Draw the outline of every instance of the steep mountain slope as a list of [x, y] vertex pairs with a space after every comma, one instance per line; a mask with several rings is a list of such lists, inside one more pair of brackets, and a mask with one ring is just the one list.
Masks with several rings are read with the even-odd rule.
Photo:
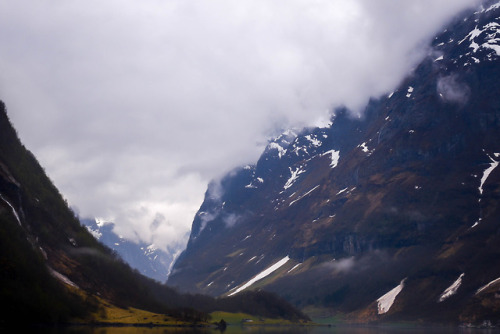
[[106, 222], [96, 219], [82, 219], [81, 222], [95, 238], [114, 251], [133, 268], [137, 270], [144, 275], [160, 282], [166, 282], [175, 255], [169, 254], [160, 249], [153, 244], [148, 244], [143, 242], [135, 243], [124, 238], [116, 234], [113, 229], [115, 224], [110, 222]]
[[4, 104], [0, 100], [0, 309], [0, 328], [7, 324], [54, 323], [73, 321], [108, 321], [107, 310], [134, 308], [154, 312], [157, 319], [188, 322], [207, 321], [207, 313], [217, 310], [249, 313], [259, 316], [291, 319], [296, 321], [308, 319], [283, 300], [273, 294], [255, 293], [227, 298], [216, 299], [199, 295], [182, 295], [167, 286], [145, 277], [132, 269], [111, 250], [97, 241], [79, 221], [31, 153], [21, 143], [7, 116]]
[[432, 41], [428, 56], [401, 84], [395, 92], [369, 103], [362, 118], [354, 119], [347, 110], [337, 110], [330, 127], [306, 129], [297, 134], [289, 131], [270, 143], [256, 165], [235, 170], [221, 180], [210, 185], [202, 205], [195, 218], [187, 248], [176, 263], [168, 282], [184, 290], [220, 295], [235, 295], [246, 289], [264, 288], [278, 293], [301, 307], [321, 306], [356, 320], [387, 320], [400, 319], [451, 322], [487, 319], [499, 320], [500, 254], [500, 171], [497, 167], [500, 159], [500, 2], [490, 1], [473, 13], [465, 13]]

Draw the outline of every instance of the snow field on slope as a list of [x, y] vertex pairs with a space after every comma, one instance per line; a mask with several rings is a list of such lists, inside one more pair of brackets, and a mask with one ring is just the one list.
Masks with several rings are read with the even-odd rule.
[[2, 199], [11, 209], [19, 225], [22, 226], [20, 218], [16, 210], [12, 204], [0, 194], [0, 199]]
[[378, 308], [378, 314], [383, 314], [388, 312], [392, 306], [397, 296], [402, 290], [404, 286], [404, 285], [406, 278], [400, 282], [400, 284], [388, 292], [378, 299], [377, 298]]
[[331, 168], [335, 168], [338, 164], [338, 163], [340, 156], [340, 151], [332, 150], [328, 151], [321, 155], [323, 156], [329, 154], [331, 154], [331, 162], [330, 166]]
[[[494, 160], [491, 156], [487, 155], [490, 159], [491, 160], [490, 167], [485, 170], [481, 179], [481, 182], [479, 187], [479, 191], [482, 196], [483, 190], [483, 186], [486, 181], [493, 170], [499, 165], [499, 161]], [[494, 156], [498, 158], [500, 155], [500, 153], [494, 153]]]
[[485, 285], [477, 290], [475, 294], [476, 295], [480, 294], [483, 291], [496, 284], [500, 283], [500, 278], [498, 278], [494, 280]]
[[445, 300], [455, 294], [458, 290], [462, 283], [462, 278], [464, 277], [464, 273], [462, 273], [456, 281], [446, 289], [445, 288], [444, 292], [440, 295], [439, 302], [441, 302]]
[[235, 295], [236, 294], [244, 290], [252, 285], [256, 282], [268, 276], [275, 271], [281, 267], [290, 260], [289, 256], [286, 256], [286, 257], [282, 259], [276, 263], [255, 276], [246, 283], [238, 288], [233, 292], [228, 295], [229, 296]]

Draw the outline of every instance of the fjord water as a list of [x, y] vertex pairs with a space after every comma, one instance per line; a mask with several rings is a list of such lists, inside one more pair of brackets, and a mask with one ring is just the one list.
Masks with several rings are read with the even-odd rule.
[[197, 328], [174, 328], [156, 327], [152, 328], [136, 327], [72, 327], [53, 329], [37, 330], [38, 333], [49, 334], [222, 334], [241, 334], [245, 333], [250, 334], [343, 334], [428, 334], [453, 334], [457, 333], [470, 334], [500, 334], [500, 329], [483, 329], [448, 327], [421, 327], [417, 328], [413, 327], [389, 326], [371, 327], [350, 327], [346, 326], [330, 327], [261, 327], [257, 326], [251, 327], [229, 326], [226, 331], [221, 331], [213, 329]]

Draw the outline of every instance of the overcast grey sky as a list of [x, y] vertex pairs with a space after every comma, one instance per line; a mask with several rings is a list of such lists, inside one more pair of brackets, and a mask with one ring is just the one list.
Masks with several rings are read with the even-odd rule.
[[359, 112], [369, 97], [389, 93], [427, 51], [423, 48], [434, 33], [457, 12], [477, 2], [472, 0], [199, 0], [0, 0], [0, 98], [6, 102], [9, 114], [24, 144], [34, 152], [58, 188], [82, 217], [102, 217], [116, 222], [117, 231], [126, 237], [155, 242], [159, 247], [176, 249], [184, 245], [194, 216], [201, 203], [208, 182], [237, 165], [255, 162], [268, 137], [280, 129], [315, 124], [326, 118], [333, 107], [343, 104]]

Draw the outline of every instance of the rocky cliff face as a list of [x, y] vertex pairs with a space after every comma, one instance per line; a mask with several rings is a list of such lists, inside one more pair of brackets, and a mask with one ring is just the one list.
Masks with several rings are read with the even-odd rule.
[[498, 318], [499, 261], [500, 229], [500, 171], [497, 167], [500, 159], [500, 3], [495, 1], [457, 19], [432, 41], [426, 59], [404, 80], [396, 91], [370, 102], [361, 118], [355, 117], [346, 110], [337, 110], [330, 127], [289, 131], [270, 143], [256, 165], [236, 169], [208, 188], [204, 202], [195, 218], [188, 246], [177, 262], [168, 282], [184, 290], [220, 295], [230, 295], [246, 289], [264, 288], [280, 294], [301, 307], [320, 306], [360, 319], [420, 319], [446, 321], [473, 321], [488, 317]]

